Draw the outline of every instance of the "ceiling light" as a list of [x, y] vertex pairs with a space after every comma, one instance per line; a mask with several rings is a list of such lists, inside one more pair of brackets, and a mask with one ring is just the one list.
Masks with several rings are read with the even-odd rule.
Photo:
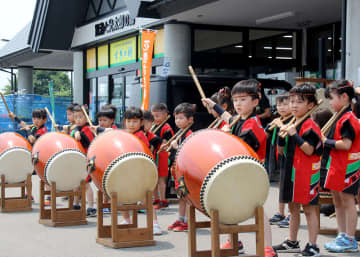
[[276, 50], [291, 50], [294, 48], [284, 47], [276, 47]]
[[287, 11], [289, 12], [284, 12], [279, 14], [267, 17], [255, 20], [257, 25], [271, 22], [280, 20], [291, 17], [295, 16], [295, 13], [291, 11]]
[[270, 46], [264, 46], [264, 49], [270, 49], [271, 51], [272, 47]]
[[283, 36], [283, 38], [293, 38], [293, 36], [291, 35], [287, 35]]
[[328, 52], [332, 52], [332, 49], [328, 49]]
[[332, 37], [328, 37], [328, 40], [332, 40]]
[[250, 56], [249, 54], [248, 58], [252, 58], [251, 54]]
[[276, 57], [276, 59], [284, 59], [289, 60], [294, 58], [291, 57]]
[[269, 55], [268, 59], [272, 59], [271, 55], [270, 57]]
[[235, 45], [235, 48], [243, 48], [243, 45]]

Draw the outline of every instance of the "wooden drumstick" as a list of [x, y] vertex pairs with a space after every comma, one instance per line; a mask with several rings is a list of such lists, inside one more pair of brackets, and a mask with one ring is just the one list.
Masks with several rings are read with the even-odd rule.
[[342, 109], [338, 112], [334, 113], [333, 115], [323, 127], [321, 130], [321, 132], [323, 135], [327, 134], [327, 133], [332, 126], [343, 112], [347, 109], [348, 105], [347, 107], [346, 105], [342, 107]]
[[202, 98], [206, 98], [205, 94], [196, 75], [192, 67], [193, 66], [188, 66], [188, 68], [191, 74], [197, 88]]
[[182, 131], [180, 128], [174, 135], [175, 136], [173, 136], [167, 141], [168, 142], [164, 144], [163, 147], [169, 147], [169, 146], [171, 143]]
[[154, 134], [169, 120], [171, 116], [172, 115], [168, 115], [166, 119], [160, 124], [158, 124], [160, 125], [153, 130], [151, 128], [150, 131], [151, 132]]
[[[189, 125], [181, 131], [181, 133], [176, 137], [174, 141], [177, 142], [190, 128], [193, 124], [191, 124]], [[169, 152], [172, 148], [171, 144], [166, 150], [166, 152]]]
[[232, 128], [241, 118], [241, 117], [242, 116], [238, 115], [229, 126], [230, 128], [231, 130]]
[[[87, 121], [92, 128], [93, 126], [93, 124], [88, 115], [83, 105], [82, 104], [81, 108], [87, 120]], [[94, 133], [95, 136], [97, 136], [96, 130]]]
[[217, 118], [207, 127], [209, 128], [213, 128], [219, 120], [219, 118]]
[[[280, 120], [282, 122], [283, 122], [290, 118], [291, 117], [293, 116], [291, 115], [289, 115], [285, 117], [281, 117]], [[274, 129], [276, 126], [277, 128], [277, 125], [272, 123], [274, 122], [272, 121], [269, 128], [270, 131]]]
[[52, 116], [47, 107], [43, 108], [45, 109], [53, 125], [56, 131], [57, 130], [58, 131], [56, 122], [55, 121]]
[[[0, 93], [1, 95], [1, 97], [3, 101], [8, 113], [10, 113], [10, 111], [4, 96], [3, 93]], [[14, 120], [12, 119], [14, 118], [10, 117], [12, 121]]]

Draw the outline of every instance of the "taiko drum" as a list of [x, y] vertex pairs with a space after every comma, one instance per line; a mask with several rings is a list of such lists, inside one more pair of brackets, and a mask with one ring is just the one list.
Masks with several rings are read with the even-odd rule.
[[28, 174], [31, 174], [33, 170], [31, 159], [31, 150], [32, 148], [29, 142], [23, 137], [19, 134], [12, 132], [8, 132], [0, 134], [0, 175], [5, 175], [5, 182], [10, 184], [22, 182], [27, 178]]
[[86, 179], [87, 175], [86, 164], [86, 156], [84, 152], [84, 149], [80, 143], [70, 136], [61, 132], [50, 132], [40, 137], [35, 143], [32, 150], [32, 157], [35, 171], [44, 182], [50, 185], [55, 182], [57, 191], [67, 191], [75, 189], [80, 185], [81, 181]]
[[132, 134], [119, 130], [112, 130], [101, 134], [92, 142], [88, 150], [87, 156], [88, 160], [88, 170], [93, 181], [100, 190], [110, 197], [113, 192], [117, 194], [118, 203], [126, 204], [135, 203], [144, 200], [147, 192], [153, 190], [157, 183], [158, 176], [157, 169], [149, 149], [141, 140]]
[[194, 133], [183, 142], [178, 151], [176, 157], [176, 176], [180, 185], [185, 183], [185, 192], [187, 200], [199, 210], [209, 216], [211, 208], [219, 211], [219, 219], [222, 224], [236, 224], [246, 220], [254, 215], [255, 208], [263, 205], [267, 197], [269, 188], [269, 181], [266, 171], [253, 150], [243, 141], [237, 137], [223, 131], [212, 129], [205, 129]]

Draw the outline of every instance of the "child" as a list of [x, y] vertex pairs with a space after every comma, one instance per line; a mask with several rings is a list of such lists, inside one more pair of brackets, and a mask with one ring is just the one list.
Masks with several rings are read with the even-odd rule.
[[[168, 204], [166, 198], [166, 189], [168, 173], [168, 152], [163, 151], [158, 154], [156, 160], [157, 160], [159, 180], [158, 179], [158, 184], [154, 191], [154, 205], [156, 209], [160, 209], [168, 207]], [[160, 125], [165, 121], [168, 115], [168, 110], [166, 104], [162, 103], [152, 105], [151, 112], [154, 117], [154, 123], [155, 125], [153, 129], [157, 129], [155, 134], [162, 139], [163, 143], [166, 143], [174, 134], [172, 129], [168, 123]], [[158, 198], [160, 194], [160, 199]], [[161, 125], [159, 129], [158, 127]]]
[[[73, 108], [74, 119], [76, 127], [74, 129], [72, 135], [78, 142], [79, 140], [85, 151], [86, 155], [88, 148], [94, 137], [93, 133], [91, 132], [90, 127], [80, 105], [78, 105]], [[90, 184], [91, 179], [89, 175], [86, 180], [86, 196], [88, 201], [87, 216], [92, 217], [96, 216], [96, 210], [94, 207], [94, 194], [92, 188]], [[76, 196], [74, 209], [79, 209], [79, 197]], [[85, 110], [88, 111], [87, 107], [84, 105]]]
[[339, 233], [335, 240], [324, 245], [325, 249], [332, 252], [358, 252], [358, 246], [354, 237], [356, 229], [358, 216], [356, 209], [355, 197], [358, 192], [359, 180], [360, 174], [359, 170], [360, 166], [359, 162], [360, 156], [360, 131], [359, 122], [351, 110], [351, 103], [354, 96], [354, 88], [348, 81], [344, 80], [331, 82], [325, 92], [325, 96], [330, 99], [330, 104], [334, 111], [339, 112], [343, 107], [347, 107], [332, 126], [327, 134], [323, 136], [324, 148], [324, 153], [322, 161], [322, 168], [328, 168], [324, 188], [331, 190], [335, 207], [336, 216]]
[[[283, 125], [288, 123], [292, 119], [291, 112], [289, 105], [289, 93], [284, 93], [276, 96], [276, 107], [280, 117], [272, 121], [267, 127], [265, 131], [270, 138], [271, 135], [271, 146], [269, 149], [268, 155], [266, 157], [265, 167], [267, 168], [270, 175], [276, 170], [283, 166], [284, 161], [283, 154], [283, 148], [277, 149], [277, 143], [279, 128]], [[269, 219], [270, 224], [276, 224], [282, 227], [288, 227], [290, 217], [285, 217], [285, 203], [279, 201], [279, 206], [278, 211], [273, 217]], [[277, 125], [271, 132], [269, 129], [269, 127], [273, 124]]]
[[[143, 121], [143, 113], [141, 109], [136, 107], [130, 107], [125, 111], [124, 115], [124, 119], [125, 127], [126, 131], [135, 135], [149, 147], [150, 145], [142, 129]], [[155, 208], [153, 208], [153, 234], [156, 235], [161, 235], [162, 231], [158, 223], [157, 218], [157, 214]], [[121, 224], [130, 224], [131, 222], [130, 218], [129, 213], [128, 211], [123, 211], [122, 213], [124, 220]]]
[[70, 124], [71, 125], [57, 125], [56, 129], [61, 130], [65, 133], [71, 135], [71, 133], [76, 126], [75, 124], [73, 110], [75, 106], [80, 105], [76, 103], [71, 103], [73, 104], [68, 105], [66, 111], [67, 119]]
[[[234, 110], [233, 104], [231, 100], [231, 93], [230, 88], [226, 87], [224, 87], [214, 94], [212, 95], [210, 99], [221, 106], [222, 108], [232, 114]], [[229, 125], [224, 121], [222, 121], [220, 125], [216, 128], [226, 131], [230, 132]], [[213, 109], [209, 109], [211, 110], [207, 110], [215, 117], [213, 118], [219, 118], [219, 116]]]
[[[266, 135], [264, 129], [263, 129], [259, 120], [255, 113], [255, 109], [259, 102], [259, 82], [255, 80], [244, 80], [236, 83], [231, 92], [234, 108], [236, 112], [240, 117], [239, 121], [231, 128], [231, 132], [246, 142], [258, 155], [261, 162], [264, 162], [266, 149]], [[231, 114], [227, 112], [217, 104], [210, 99], [203, 98], [202, 101], [205, 107], [214, 109], [225, 122], [231, 124], [234, 118]], [[271, 244], [271, 229], [265, 214], [264, 220], [265, 228], [265, 257], [275, 257], [277, 255], [270, 246]], [[242, 242], [239, 240], [239, 253], [244, 253], [244, 248]], [[230, 248], [231, 244], [229, 240], [221, 248]]]
[[144, 131], [147, 138], [149, 142], [150, 146], [150, 150], [152, 151], [154, 157], [155, 155], [156, 157], [156, 153], [160, 146], [162, 141], [158, 136], [151, 132], [150, 131], [154, 121], [154, 118], [150, 111], [143, 111], [143, 117], [144, 121], [143, 122], [144, 126]]
[[106, 105], [104, 105], [96, 115], [97, 121], [98, 119], [99, 126], [96, 126], [96, 130], [97, 134], [99, 134], [105, 131], [106, 127], [107, 128], [117, 129], [117, 127], [114, 123], [117, 111], [117, 109], [114, 105], [108, 104]]
[[[322, 152], [321, 132], [319, 127], [310, 117], [306, 117], [296, 128], [294, 124], [281, 126], [280, 133], [287, 132], [287, 138], [279, 142], [279, 146], [284, 148], [284, 155], [285, 161], [284, 166], [281, 171], [283, 179], [280, 182], [280, 202], [287, 202], [291, 214], [290, 223], [289, 239], [273, 247], [278, 252], [301, 252], [301, 256], [320, 256], [319, 249], [316, 245], [319, 225], [316, 209], [318, 204], [320, 169], [320, 159]], [[302, 84], [294, 86], [290, 91], [290, 109], [297, 122], [317, 104], [316, 93], [315, 87], [311, 85]], [[309, 242], [306, 245], [305, 249], [301, 251], [297, 236], [300, 224], [300, 208], [303, 208], [307, 221]]]
[[[175, 123], [178, 128], [182, 130], [193, 124], [194, 120], [194, 106], [189, 103], [182, 103], [175, 107], [174, 113], [175, 119]], [[179, 217], [172, 225], [168, 226], [168, 230], [172, 230], [176, 232], [180, 232], [187, 231], [188, 227], [186, 214], [186, 210], [187, 204], [185, 199], [182, 195], [178, 193], [179, 198]], [[178, 151], [178, 147], [185, 139], [185, 138], [192, 134], [192, 132], [189, 128], [188, 131], [182, 135], [182, 136], [177, 143], [175, 139], [171, 144], [172, 151], [171, 149], [170, 159], [173, 164], [175, 157], [177, 149]], [[175, 175], [174, 171], [172, 175], [173, 175], [175, 179], [175, 188], [178, 192], [179, 185], [178, 181]]]
[[32, 116], [33, 126], [29, 126], [23, 121], [18, 118], [15, 114], [11, 112], [9, 113], [9, 117], [15, 120], [21, 127], [25, 128], [27, 135], [28, 140], [32, 146], [39, 137], [47, 132], [47, 127], [46, 129], [45, 125], [47, 121], [47, 114], [44, 108], [37, 108], [32, 111]]

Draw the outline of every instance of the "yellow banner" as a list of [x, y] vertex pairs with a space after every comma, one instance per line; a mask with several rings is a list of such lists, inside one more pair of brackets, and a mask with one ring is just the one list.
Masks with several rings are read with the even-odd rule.
[[90, 49], [87, 49], [86, 52], [86, 68], [87, 72], [93, 71], [96, 70], [96, 49], [94, 48]]
[[98, 70], [108, 68], [108, 45], [98, 46], [97, 58]]
[[156, 36], [154, 44], [154, 58], [163, 57], [164, 55], [164, 29], [161, 29], [156, 32]]
[[134, 38], [131, 38], [115, 42], [110, 44], [110, 66], [112, 67], [136, 62], [136, 37], [132, 37]]

